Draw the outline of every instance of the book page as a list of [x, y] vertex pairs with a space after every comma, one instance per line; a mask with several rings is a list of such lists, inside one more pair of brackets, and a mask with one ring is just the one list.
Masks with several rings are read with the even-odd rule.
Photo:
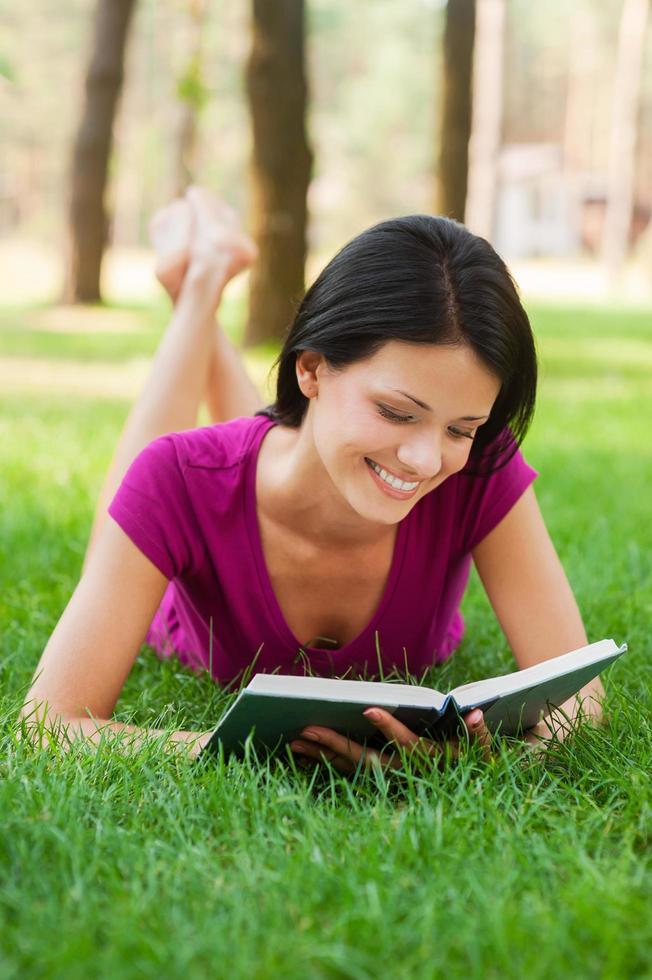
[[324, 700], [361, 702], [381, 706], [386, 705], [419, 706], [440, 708], [445, 699], [444, 695], [434, 689], [419, 685], [364, 681], [342, 680], [336, 679], [273, 674], [256, 674], [248, 686], [246, 691], [282, 696], [317, 698]]
[[460, 706], [473, 704], [485, 699], [502, 696], [532, 687], [554, 678], [573, 673], [591, 664], [597, 664], [596, 675], [602, 668], [598, 666], [601, 662], [612, 659], [627, 649], [627, 644], [617, 647], [613, 640], [607, 639], [542, 662], [531, 667], [515, 671], [509, 674], [474, 682], [455, 688], [451, 693]]

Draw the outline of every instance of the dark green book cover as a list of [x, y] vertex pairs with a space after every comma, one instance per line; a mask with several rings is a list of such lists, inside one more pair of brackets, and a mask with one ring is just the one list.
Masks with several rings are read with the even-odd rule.
[[381, 707], [390, 712], [416, 734], [436, 739], [452, 736], [463, 724], [461, 716], [474, 708], [481, 707], [490, 732], [516, 736], [531, 727], [568, 699], [625, 652], [626, 644], [617, 647], [613, 640], [603, 640], [520, 671], [459, 686], [446, 695], [424, 686], [257, 673], [225, 713], [201, 754], [217, 752], [221, 744], [226, 754], [242, 755], [245, 741], [251, 733], [255, 748], [274, 752], [293, 739], [308, 725], [317, 725], [333, 729], [357, 742], [376, 747], [385, 745], [385, 739], [362, 713], [368, 707]]

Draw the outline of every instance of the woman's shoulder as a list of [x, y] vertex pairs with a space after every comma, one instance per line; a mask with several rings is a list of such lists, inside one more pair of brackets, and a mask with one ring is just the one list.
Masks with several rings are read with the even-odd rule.
[[420, 539], [428, 541], [434, 532], [439, 540], [449, 540], [451, 553], [468, 554], [482, 538], [492, 530], [513, 506], [525, 490], [538, 477], [538, 471], [527, 462], [520, 448], [511, 440], [499, 453], [491, 452], [482, 461], [473, 460], [462, 470], [450, 476], [438, 487], [420, 501], [415, 510], [414, 519], [422, 523]]
[[502, 520], [524, 492], [538, 476], [538, 471], [527, 462], [520, 447], [511, 439], [499, 444], [498, 450], [489, 454], [484, 465], [470, 467], [459, 474], [458, 493], [459, 536], [462, 549], [469, 552]]
[[173, 433], [160, 438], [168, 440], [169, 449], [174, 448], [180, 466], [200, 469], [222, 469], [238, 465], [246, 458], [267, 429], [274, 423], [267, 418], [259, 416], [243, 416], [225, 422]]

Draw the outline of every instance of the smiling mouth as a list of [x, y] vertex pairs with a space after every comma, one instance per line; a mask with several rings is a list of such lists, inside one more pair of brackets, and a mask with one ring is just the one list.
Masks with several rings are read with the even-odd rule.
[[415, 490], [418, 486], [420, 481], [409, 482], [401, 480], [391, 474], [378, 464], [365, 456], [365, 461], [370, 468], [373, 469], [377, 476], [390, 487], [400, 492], [409, 493]]

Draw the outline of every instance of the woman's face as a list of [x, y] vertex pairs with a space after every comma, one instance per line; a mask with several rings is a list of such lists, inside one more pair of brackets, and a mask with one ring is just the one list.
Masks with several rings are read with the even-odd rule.
[[354, 363], [335, 373], [321, 356], [304, 351], [297, 360], [303, 390], [313, 388], [305, 422], [310, 427], [316, 450], [335, 489], [358, 515], [372, 521], [391, 525], [401, 520], [418, 500], [466, 465], [477, 428], [487, 420], [500, 388], [499, 379], [486, 368], [469, 346], [420, 345], [390, 340], [370, 359]]

